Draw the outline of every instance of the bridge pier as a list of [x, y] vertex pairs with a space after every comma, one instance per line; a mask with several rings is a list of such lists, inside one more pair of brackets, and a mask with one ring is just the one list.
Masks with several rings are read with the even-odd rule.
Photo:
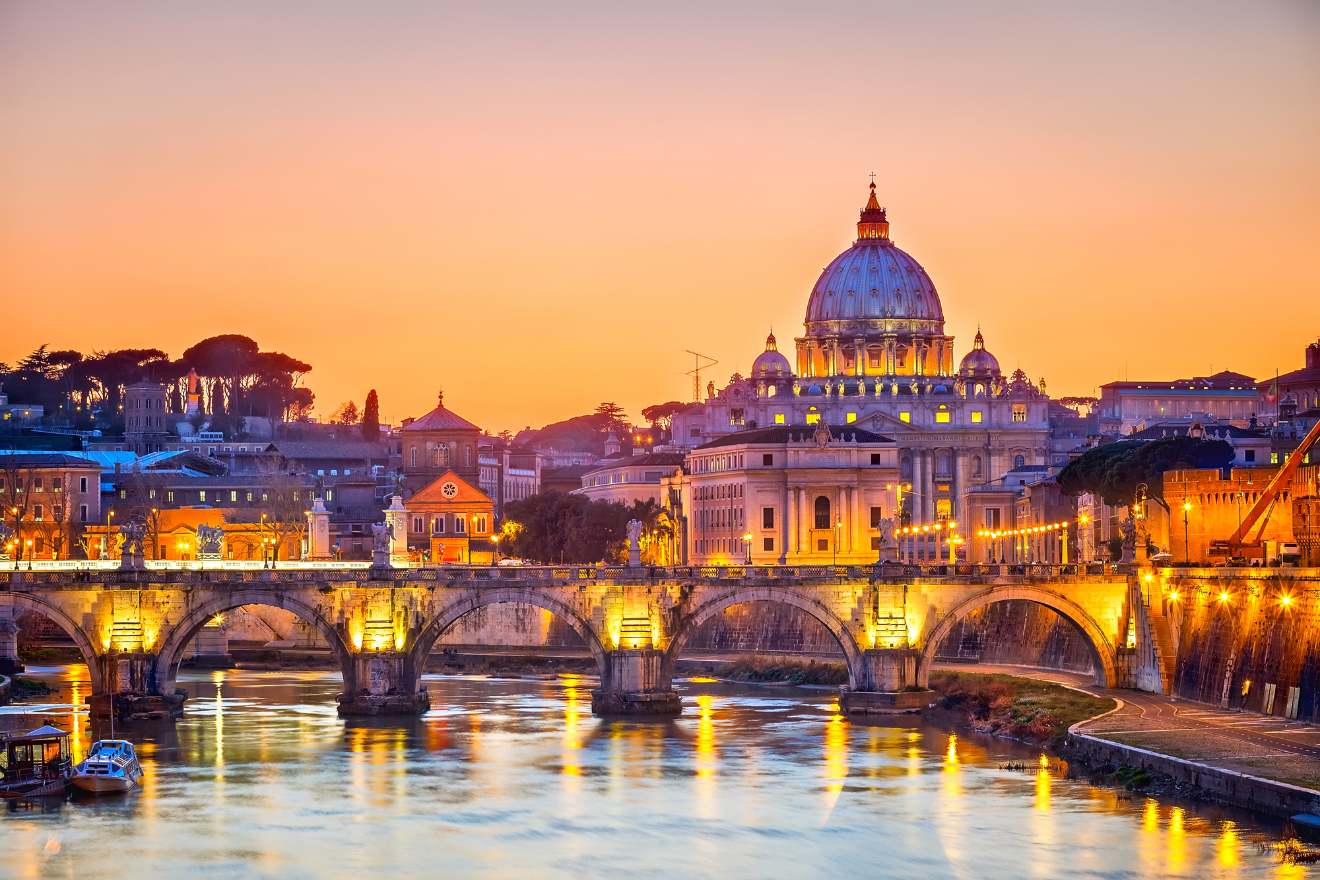
[[840, 707], [847, 714], [885, 714], [914, 712], [925, 708], [929, 702], [930, 691], [918, 687], [917, 671], [920, 652], [910, 648], [867, 649], [861, 653], [852, 676], [857, 687], [841, 688]]
[[223, 624], [212, 621], [198, 630], [193, 643], [194, 651], [191, 661], [196, 666], [210, 668], [231, 668], [235, 666], [234, 658], [229, 654], [227, 633]]
[[152, 683], [156, 661], [156, 655], [144, 652], [107, 651], [96, 658], [104, 690], [86, 697], [93, 718], [108, 718], [112, 711], [118, 720], [164, 719], [181, 715], [185, 696], [179, 692], [168, 694], [153, 693]]
[[17, 638], [19, 629], [10, 609], [0, 609], [0, 675], [12, 675], [23, 670], [23, 666], [19, 660]]
[[353, 680], [363, 685], [354, 692], [347, 690], [338, 697], [340, 716], [420, 715], [430, 708], [429, 694], [421, 684], [407, 652], [391, 651], [387, 652], [355, 652], [351, 659], [354, 670]]
[[672, 689], [671, 681], [665, 674], [665, 652], [652, 648], [606, 650], [599, 689], [592, 691], [592, 714], [607, 716], [625, 715], [638, 716], [674, 716], [681, 713], [681, 699]]

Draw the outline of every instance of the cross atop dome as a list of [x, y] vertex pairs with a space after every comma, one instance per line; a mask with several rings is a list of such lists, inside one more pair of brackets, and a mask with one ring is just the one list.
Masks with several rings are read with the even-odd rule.
[[860, 215], [858, 225], [858, 240], [882, 240], [887, 241], [889, 237], [889, 225], [887, 221], [886, 210], [877, 202], [875, 176], [872, 172], [868, 200]]

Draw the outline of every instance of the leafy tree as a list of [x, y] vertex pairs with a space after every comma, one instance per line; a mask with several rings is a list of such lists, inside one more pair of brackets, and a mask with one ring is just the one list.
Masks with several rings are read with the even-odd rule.
[[1163, 476], [1166, 471], [1181, 469], [1222, 469], [1231, 463], [1234, 457], [1232, 448], [1226, 441], [1179, 436], [1151, 441], [1127, 440], [1106, 444], [1089, 450], [1066, 466], [1057, 477], [1060, 488], [1066, 494], [1077, 495], [1087, 492], [1095, 494], [1110, 506], [1123, 506], [1131, 503], [1140, 484], [1145, 483], [1149, 497], [1168, 509], [1163, 497]]
[[363, 440], [371, 442], [378, 440], [380, 435], [379, 406], [377, 391], [373, 388], [369, 390], [364, 406], [361, 425], [361, 433]]
[[670, 401], [663, 403], [657, 404], [644, 408], [641, 412], [642, 417], [652, 426], [667, 432], [671, 428], [673, 416], [687, 407], [689, 405], [681, 401]]
[[547, 491], [507, 505], [501, 536], [501, 551], [506, 554], [545, 563], [593, 563], [603, 561], [619, 562], [625, 560], [627, 550], [626, 525], [629, 520], [637, 519], [644, 523], [642, 542], [643, 559], [650, 564], [664, 559], [673, 528], [666, 515], [654, 501], [636, 502], [631, 506], [591, 500], [583, 496]]
[[353, 401], [347, 401], [340, 406], [331, 417], [332, 424], [347, 425], [345, 426], [358, 424], [360, 420], [359, 414], [356, 405]]
[[629, 427], [625, 412], [622, 407], [612, 402], [603, 402], [596, 407], [594, 414], [603, 418], [607, 429], [618, 431], [627, 431]]
[[229, 410], [233, 412], [241, 396], [240, 386], [243, 377], [252, 372], [259, 349], [257, 343], [249, 337], [237, 334], [224, 334], [204, 339], [185, 350], [181, 359], [210, 382], [211, 404], [207, 409], [213, 413], [225, 412], [222, 394], [227, 391]]

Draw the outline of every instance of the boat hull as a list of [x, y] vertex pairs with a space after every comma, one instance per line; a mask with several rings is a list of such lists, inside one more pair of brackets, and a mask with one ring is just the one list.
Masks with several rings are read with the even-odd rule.
[[116, 793], [126, 792], [133, 787], [134, 782], [127, 777], [119, 776], [75, 776], [68, 781], [77, 788], [83, 791], [95, 794]]

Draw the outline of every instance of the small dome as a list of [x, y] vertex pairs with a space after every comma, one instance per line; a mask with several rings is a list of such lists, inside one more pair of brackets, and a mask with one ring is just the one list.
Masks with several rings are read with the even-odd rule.
[[977, 377], [998, 376], [1000, 372], [1000, 367], [996, 358], [986, 350], [983, 336], [979, 329], [974, 339], [973, 349], [962, 359], [959, 369], [959, 374], [965, 377]]
[[777, 350], [777, 344], [774, 334], [770, 333], [766, 341], [766, 349], [754, 361], [751, 375], [752, 379], [786, 379], [792, 377], [792, 368], [787, 358]]

